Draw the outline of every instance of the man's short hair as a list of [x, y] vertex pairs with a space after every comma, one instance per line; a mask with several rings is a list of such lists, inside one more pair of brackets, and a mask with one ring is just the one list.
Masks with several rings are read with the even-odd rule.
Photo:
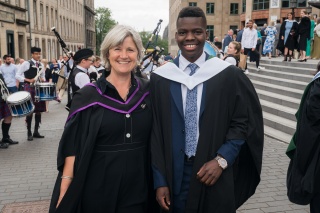
[[7, 60], [5, 59], [10, 58], [10, 56], [6, 54], [6, 55], [3, 56], [3, 60]]
[[207, 25], [207, 22], [205, 14], [201, 8], [194, 6], [189, 6], [184, 8], [179, 12], [179, 14], [177, 20], [177, 22], [179, 18], [192, 17], [200, 17], [205, 21], [205, 25]]
[[214, 43], [214, 44], [218, 49], [222, 49], [222, 42], [217, 41], [217, 42]]

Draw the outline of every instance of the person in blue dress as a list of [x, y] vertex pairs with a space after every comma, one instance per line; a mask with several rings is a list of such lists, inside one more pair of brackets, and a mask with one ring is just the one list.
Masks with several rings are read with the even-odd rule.
[[265, 32], [267, 36], [263, 48], [263, 54], [266, 55], [268, 54], [269, 60], [271, 57], [271, 55], [275, 40], [275, 36], [277, 33], [276, 27], [274, 25], [274, 21], [271, 21], [270, 25], [266, 28]]

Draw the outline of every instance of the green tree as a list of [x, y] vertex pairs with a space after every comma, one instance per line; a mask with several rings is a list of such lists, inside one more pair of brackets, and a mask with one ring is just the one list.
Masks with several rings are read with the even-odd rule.
[[[165, 55], [168, 54], [168, 40], [164, 39], [163, 40], [161, 36], [159, 36], [155, 45], [156, 37], [157, 36], [153, 36], [153, 38], [148, 48], [148, 49], [152, 48], [151, 49], [155, 47], [153, 46], [158, 46], [160, 48], [164, 48], [164, 51], [161, 53]], [[148, 42], [151, 37], [152, 33], [151, 32], [141, 31], [143, 32], [139, 32], [139, 33], [141, 37], [144, 48], [146, 48], [146, 46]]]
[[96, 54], [99, 55], [100, 53], [100, 49], [101, 43], [102, 43], [105, 36], [112, 27], [118, 23], [116, 21], [112, 19], [110, 9], [104, 7], [100, 7], [96, 9], [95, 10], [95, 19], [96, 39]]

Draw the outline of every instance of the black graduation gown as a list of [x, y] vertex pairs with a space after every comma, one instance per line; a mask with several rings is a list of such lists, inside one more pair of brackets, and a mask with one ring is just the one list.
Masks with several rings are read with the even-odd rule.
[[[137, 204], [142, 204], [145, 206], [143, 210], [133, 212], [147, 212], [148, 184], [149, 178], [148, 151], [150, 133], [152, 121], [151, 104], [149, 97], [149, 82], [139, 78], [133, 78], [132, 82], [136, 84], [134, 89], [129, 93], [129, 97], [126, 103], [120, 101], [114, 97], [107, 97], [97, 92], [102, 86], [101, 81], [105, 80], [105, 76], [92, 86], [86, 86], [76, 92], [74, 96], [69, 116], [59, 146], [57, 164], [59, 172], [53, 193], [50, 208], [50, 212], [60, 213], [89, 212], [117, 212], [119, 208], [126, 209], [122, 205], [131, 206]], [[75, 156], [74, 177], [65, 195], [57, 209], [55, 207], [60, 193], [61, 177], [66, 156]]]
[[[238, 207], [242, 205], [254, 192], [260, 180], [264, 134], [263, 127], [262, 109], [257, 95], [253, 86], [249, 79], [239, 69], [234, 66], [229, 66], [218, 74], [210, 79], [206, 83], [205, 107], [199, 123], [199, 130], [200, 134], [198, 144], [190, 185], [186, 209], [186, 213], [234, 213]], [[173, 186], [172, 165], [172, 145], [171, 102], [170, 85], [171, 81], [160, 76], [155, 73], [151, 76], [150, 92], [153, 105], [153, 117], [154, 119], [151, 143], [152, 163], [165, 177], [172, 197]], [[242, 147], [238, 157], [234, 165], [224, 170], [216, 184], [209, 187], [204, 185], [197, 180], [196, 174], [203, 165], [205, 163], [211, 160], [223, 143], [229, 139], [243, 139], [247, 141]], [[242, 121], [244, 112], [246, 115], [246, 121]], [[247, 123], [246, 127], [242, 126], [243, 122]]]
[[288, 169], [287, 178], [287, 194], [290, 201], [297, 204], [304, 205], [309, 204], [312, 198], [320, 192], [320, 125], [320, 78], [317, 78], [308, 85], [302, 98], [298, 112], [296, 113], [297, 121], [297, 126], [296, 131], [288, 148], [287, 154], [291, 159]]
[[298, 23], [294, 21], [292, 27], [290, 31], [293, 34], [291, 35], [289, 34], [287, 39], [286, 42], [287, 43], [284, 43], [284, 39], [282, 40], [281, 38], [282, 36], [285, 37], [285, 32], [286, 28], [285, 28], [287, 21], [284, 21], [281, 25], [280, 29], [279, 40], [277, 47], [283, 54], [284, 52], [284, 48], [286, 47], [290, 50], [294, 50], [296, 47], [298, 32]]

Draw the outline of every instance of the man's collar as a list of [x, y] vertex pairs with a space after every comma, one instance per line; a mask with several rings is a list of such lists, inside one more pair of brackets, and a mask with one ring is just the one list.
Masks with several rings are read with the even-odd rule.
[[79, 65], [75, 66], [82, 71], [86, 73], [88, 72], [88, 69], [84, 68]]
[[[179, 67], [181, 70], [185, 70], [186, 68], [191, 62], [189, 62], [185, 57], [184, 58], [182, 54], [180, 54], [179, 59]], [[201, 65], [205, 63], [206, 59], [206, 56], [204, 51], [203, 51], [202, 55], [193, 63], [199, 66], [197, 67], [201, 67]]]
[[41, 62], [34, 60], [36, 59], [31, 58], [31, 62], [32, 61], [35, 63], [33, 64], [39, 63]]

